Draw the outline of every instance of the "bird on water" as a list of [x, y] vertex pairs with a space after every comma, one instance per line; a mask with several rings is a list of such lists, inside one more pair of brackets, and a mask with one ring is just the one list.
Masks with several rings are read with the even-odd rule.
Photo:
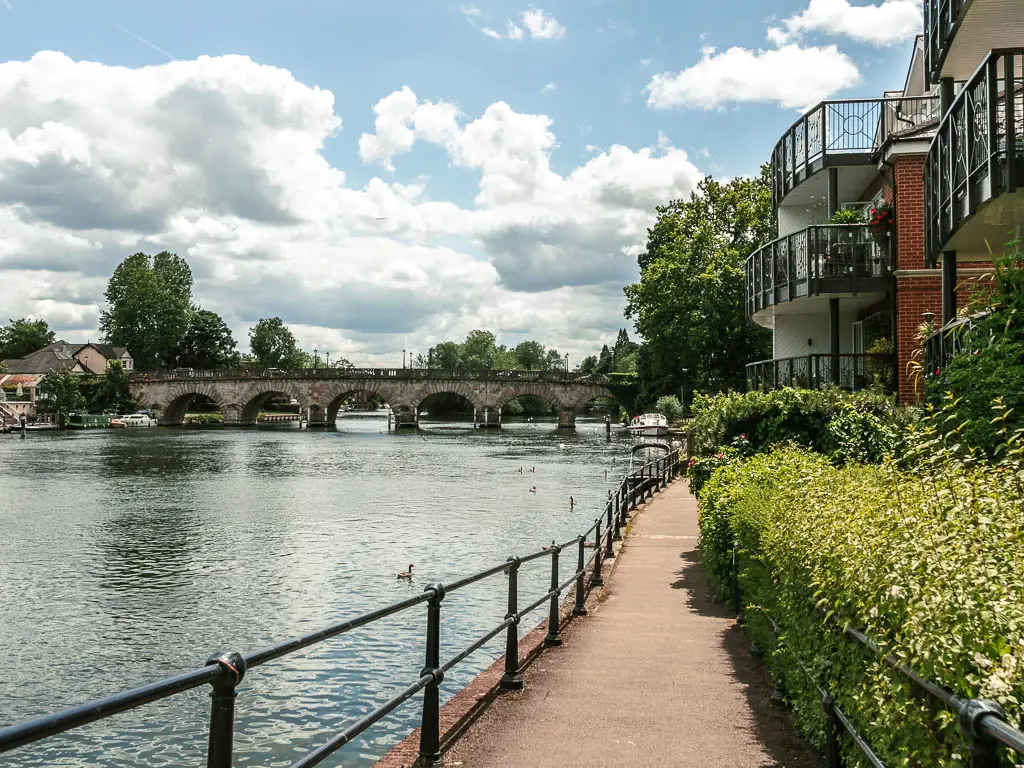
[[414, 565], [409, 563], [408, 567], [408, 571], [402, 572], [397, 573], [397, 579], [402, 580], [411, 580], [413, 575], [412, 570], [413, 572]]

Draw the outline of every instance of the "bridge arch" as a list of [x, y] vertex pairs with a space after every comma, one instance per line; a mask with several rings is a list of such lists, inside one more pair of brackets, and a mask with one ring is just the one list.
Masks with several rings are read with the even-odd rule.
[[164, 425], [179, 425], [183, 423], [188, 406], [198, 397], [205, 397], [220, 407], [226, 414], [236, 404], [224, 402], [223, 394], [216, 385], [206, 382], [181, 382], [173, 385], [166, 390], [163, 402], [149, 402], [143, 398], [141, 405], [154, 410], [159, 410], [159, 422]]
[[321, 403], [325, 410], [326, 425], [331, 425], [335, 423], [339, 412], [342, 405], [347, 398], [362, 393], [366, 393], [380, 398], [386, 403], [393, 406], [395, 400], [394, 393], [386, 386], [380, 386], [376, 382], [362, 381], [344, 381], [328, 390], [321, 399]]
[[418, 409], [428, 398], [438, 395], [455, 395], [467, 401], [476, 409], [481, 409], [487, 406], [485, 398], [481, 397], [478, 391], [479, 387], [474, 387], [471, 382], [458, 380], [437, 380], [428, 382], [409, 392], [408, 401], [402, 405], [410, 405]]
[[244, 424], [254, 424], [258, 421], [259, 412], [267, 401], [276, 396], [282, 396], [295, 399], [302, 405], [307, 405], [309, 391], [288, 380], [269, 380], [255, 382], [240, 392], [238, 398], [240, 408], [239, 423]]

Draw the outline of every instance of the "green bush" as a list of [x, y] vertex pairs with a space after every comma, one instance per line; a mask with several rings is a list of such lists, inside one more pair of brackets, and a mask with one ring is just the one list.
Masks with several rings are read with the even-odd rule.
[[[700, 491], [701, 552], [714, 585], [721, 593], [730, 587], [732, 550], [736, 541], [746, 624], [811, 742], [823, 746], [824, 720], [818, 685], [826, 688], [887, 765], [967, 766], [969, 756], [954, 713], [924, 695], [874, 653], [842, 633], [847, 625], [864, 629], [888, 653], [963, 697], [995, 699], [1005, 707], [1009, 722], [1019, 721], [1024, 691], [1024, 472], [1018, 434], [1007, 441], [1002, 466], [960, 459], [958, 449], [943, 450], [930, 426], [917, 443], [919, 464], [906, 471], [894, 463], [837, 467], [807, 449], [788, 447], [723, 464]], [[849, 741], [843, 741], [848, 766], [867, 764]], [[778, 636], [767, 619], [769, 615], [779, 624]]]
[[742, 435], [750, 444], [752, 452], [760, 452], [778, 444], [793, 443], [811, 448], [841, 463], [850, 461], [877, 462], [887, 455], [901, 455], [906, 449], [904, 427], [917, 419], [916, 410], [896, 406], [893, 398], [871, 391], [850, 394], [837, 389], [811, 390], [784, 388], [768, 392], [755, 391], [696, 397], [694, 404], [695, 452], [702, 455], [713, 454]]
[[683, 407], [678, 398], [674, 395], [667, 395], [658, 398], [655, 404], [655, 411], [665, 416], [670, 425], [677, 422], [681, 419], [683, 412]]

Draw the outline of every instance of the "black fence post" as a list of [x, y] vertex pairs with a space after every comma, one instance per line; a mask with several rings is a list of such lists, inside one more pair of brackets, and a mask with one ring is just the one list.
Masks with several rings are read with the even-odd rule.
[[734, 541], [732, 555], [732, 577], [733, 605], [737, 618], [738, 623], [742, 623], [743, 618], [742, 613], [742, 600], [739, 576], [738, 546]]
[[843, 763], [839, 745], [839, 732], [840, 724], [835, 712], [834, 700], [829, 693], [825, 693], [821, 701], [821, 705], [826, 715], [826, 726], [825, 733], [826, 737], [825, 752], [825, 768], [842, 768]]
[[607, 512], [606, 533], [605, 558], [611, 558], [614, 556], [613, 543], [613, 509], [611, 500], [609, 499], [607, 506]]
[[620, 490], [616, 489], [614, 496], [614, 528], [613, 535], [615, 540], [621, 540], [621, 530], [622, 520], [620, 508]]
[[980, 730], [981, 722], [986, 718], [991, 716], [1005, 721], [1005, 713], [1001, 705], [993, 701], [978, 699], [963, 701], [959, 708], [958, 717], [960, 727], [968, 741], [969, 762], [970, 768], [998, 768], [1002, 764], [999, 757], [999, 745]]
[[236, 688], [244, 676], [246, 669], [245, 659], [238, 653], [232, 652], [208, 659], [206, 665], [218, 665], [220, 674], [212, 680], [211, 703], [211, 711], [207, 763], [207, 768], [231, 768], [232, 764], [234, 718], [234, 706], [237, 693]]
[[590, 583], [590, 587], [602, 586], [604, 582], [602, 578], [603, 554], [601, 539], [601, 518], [599, 517], [596, 521], [594, 545], [595, 549], [595, 555], [592, 576]]
[[508, 580], [508, 607], [506, 618], [513, 618], [514, 622], [508, 626], [506, 640], [505, 667], [504, 673], [500, 681], [500, 687], [504, 690], [520, 690], [523, 686], [523, 681], [519, 670], [518, 647], [518, 626], [520, 619], [517, 606], [518, 594], [517, 582], [520, 560], [517, 556], [508, 558], [509, 565]]
[[578, 550], [577, 573], [576, 592], [575, 605], [573, 611], [573, 616], [583, 616], [587, 614], [587, 610], [585, 606], [585, 539], [582, 535], [578, 537]]
[[545, 646], [550, 647], [562, 645], [562, 640], [559, 634], [559, 558], [561, 549], [553, 541], [550, 548], [551, 556], [551, 575], [550, 590], [552, 594], [550, 602], [547, 634], [545, 638]]
[[442, 584], [434, 584], [424, 589], [433, 593], [428, 602], [425, 664], [420, 673], [421, 677], [429, 674], [433, 677], [424, 690], [418, 766], [432, 766], [438, 764], [440, 760], [439, 687], [445, 675], [440, 663], [440, 607], [446, 592]]
[[654, 494], [654, 462], [648, 462], [647, 469], [646, 493], [647, 499], [652, 499]]

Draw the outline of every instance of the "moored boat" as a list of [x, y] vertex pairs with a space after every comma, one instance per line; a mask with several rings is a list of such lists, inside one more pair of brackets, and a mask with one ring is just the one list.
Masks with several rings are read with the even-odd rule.
[[[147, 413], [140, 412], [135, 414], [125, 415], [116, 420], [123, 423], [117, 426], [134, 427], [152, 427], [157, 425], [157, 420], [153, 418]], [[111, 426], [115, 426], [112, 421]]]
[[70, 414], [67, 426], [71, 429], [105, 428], [110, 425], [111, 417], [106, 415], [98, 414], [75, 413]]
[[663, 436], [668, 434], [668, 422], [665, 416], [659, 413], [647, 413], [633, 418], [628, 428], [631, 434], [651, 436]]

